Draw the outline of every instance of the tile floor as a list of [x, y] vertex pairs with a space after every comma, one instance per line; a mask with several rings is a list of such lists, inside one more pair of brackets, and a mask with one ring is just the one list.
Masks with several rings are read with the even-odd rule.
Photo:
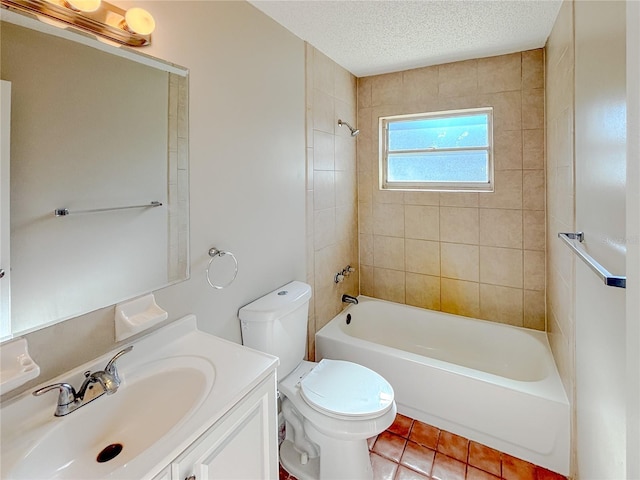
[[[521, 460], [465, 438], [398, 414], [394, 423], [388, 430], [369, 440], [370, 455], [374, 473], [374, 480], [514, 480], [567, 480], [563, 476]], [[297, 480], [280, 467], [280, 480]]]

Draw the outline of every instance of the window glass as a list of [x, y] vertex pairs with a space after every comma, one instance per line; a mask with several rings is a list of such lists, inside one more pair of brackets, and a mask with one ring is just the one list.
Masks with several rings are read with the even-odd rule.
[[413, 190], [480, 190], [491, 191], [493, 178], [491, 141], [492, 137], [492, 109], [488, 108], [414, 115], [387, 117], [381, 118], [381, 134], [383, 138], [381, 153], [381, 188], [386, 189]]

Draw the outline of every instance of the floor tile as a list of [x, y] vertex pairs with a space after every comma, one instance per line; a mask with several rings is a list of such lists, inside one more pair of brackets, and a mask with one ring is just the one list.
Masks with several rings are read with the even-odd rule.
[[536, 466], [536, 476], [537, 480], [566, 480], [566, 477], [559, 474], [546, 469], [542, 467]]
[[371, 437], [368, 439], [367, 440], [369, 450], [371, 450], [373, 446], [374, 445], [377, 438], [377, 435], [373, 437]]
[[433, 469], [431, 475], [432, 479], [437, 480], [465, 480], [466, 468], [466, 463], [460, 461], [447, 456], [441, 453], [436, 453]]
[[532, 464], [503, 453], [502, 456], [502, 477], [506, 480], [536, 480], [536, 467]]
[[395, 435], [387, 431], [385, 431], [379, 435], [371, 451], [395, 462], [399, 462], [405, 447], [407, 440], [397, 435]]
[[398, 467], [398, 464], [392, 461], [382, 457], [374, 453], [370, 453], [370, 457], [373, 471], [373, 476], [374, 480], [393, 480]]
[[492, 475], [492, 474], [467, 464], [466, 480], [500, 480], [499, 476]]
[[396, 474], [395, 480], [429, 480], [429, 477], [421, 474], [408, 468], [400, 465]]
[[409, 437], [410, 440], [427, 447], [435, 450], [437, 446], [440, 430], [437, 428], [416, 420], [413, 423]]
[[397, 414], [393, 424], [389, 427], [388, 431], [395, 434], [405, 438], [408, 438], [411, 428], [413, 421], [414, 420], [401, 414]]
[[408, 441], [399, 463], [425, 475], [430, 475], [432, 470], [435, 455], [435, 451], [411, 441]]
[[438, 442], [437, 451], [451, 457], [463, 462], [466, 463], [468, 458], [468, 454], [469, 440], [465, 438], [449, 432], [442, 430], [441, 429]]
[[470, 441], [469, 447], [468, 464], [499, 477], [501, 476], [501, 456], [500, 452], [496, 450], [476, 442]]

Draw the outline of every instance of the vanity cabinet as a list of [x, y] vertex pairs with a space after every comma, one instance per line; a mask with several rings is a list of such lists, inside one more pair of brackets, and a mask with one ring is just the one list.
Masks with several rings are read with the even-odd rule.
[[276, 381], [274, 372], [247, 395], [179, 456], [171, 464], [169, 468], [162, 471], [154, 480], [169, 480], [246, 479], [278, 479], [277, 413], [276, 408]]

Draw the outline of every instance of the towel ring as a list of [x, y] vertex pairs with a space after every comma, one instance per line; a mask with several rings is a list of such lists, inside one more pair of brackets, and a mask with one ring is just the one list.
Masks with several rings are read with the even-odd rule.
[[[214, 247], [209, 249], [208, 253], [211, 258], [210, 259], [206, 271], [206, 275], [207, 281], [212, 288], [219, 290], [223, 289], [231, 285], [236, 278], [238, 273], [238, 262], [234, 254], [230, 252], [220, 250]], [[223, 257], [228, 255], [233, 259], [234, 263], [234, 272], [233, 276], [229, 282], [223, 285], [217, 285], [212, 282], [210, 276], [210, 271], [213, 261], [218, 257]]]

